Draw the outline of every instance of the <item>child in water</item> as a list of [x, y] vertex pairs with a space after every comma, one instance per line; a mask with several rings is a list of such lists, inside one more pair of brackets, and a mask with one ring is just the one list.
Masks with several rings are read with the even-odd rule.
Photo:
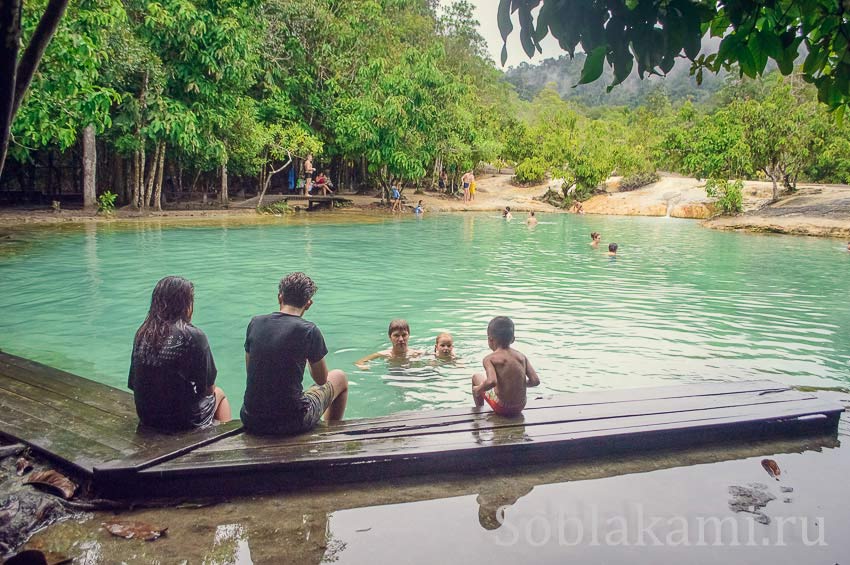
[[443, 360], [452, 360], [455, 358], [453, 346], [453, 339], [450, 333], [445, 332], [438, 335], [435, 342], [434, 351], [435, 358]]
[[510, 221], [513, 217], [509, 206], [506, 206], [504, 210], [503, 211], [503, 218], [508, 221]]
[[608, 256], [611, 257], [616, 257], [618, 248], [618, 244], [616, 243], [610, 243], [608, 247]]
[[391, 322], [388, 328], [388, 336], [391, 342], [391, 348], [371, 354], [355, 362], [355, 365], [362, 369], [368, 368], [368, 363], [373, 360], [379, 358], [385, 358], [392, 361], [399, 362], [403, 362], [421, 356], [424, 352], [421, 350], [412, 350], [408, 348], [408, 342], [410, 334], [410, 329], [406, 320], [400, 319], [396, 319]]
[[477, 373], [472, 378], [472, 392], [475, 405], [481, 407], [486, 401], [496, 414], [509, 417], [519, 415], [526, 405], [526, 388], [538, 386], [540, 382], [537, 374], [525, 355], [510, 347], [514, 340], [514, 323], [509, 317], [499, 316], [491, 320], [487, 329], [489, 349], [494, 352], [483, 359], [484, 375]]
[[414, 213], [417, 215], [420, 215], [424, 214], [423, 200], [419, 200], [417, 205], [414, 209]]
[[590, 245], [595, 248], [598, 248], [598, 246], [601, 241], [601, 234], [595, 231], [590, 234], [591, 236], [591, 240]]

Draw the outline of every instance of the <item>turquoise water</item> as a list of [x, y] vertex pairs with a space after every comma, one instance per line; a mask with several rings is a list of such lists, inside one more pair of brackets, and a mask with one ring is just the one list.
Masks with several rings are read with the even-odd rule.
[[[435, 215], [421, 219], [335, 213], [329, 216], [293, 217], [249, 225], [223, 222], [177, 226], [152, 222], [135, 225], [105, 224], [35, 231], [0, 255], [0, 348], [118, 387], [125, 386], [133, 335], [146, 313], [154, 283], [164, 275], [179, 274], [195, 282], [195, 324], [208, 334], [219, 372], [219, 381], [238, 410], [244, 390], [244, 334], [251, 316], [275, 311], [278, 278], [289, 271], [304, 270], [316, 280], [320, 289], [307, 316], [321, 327], [329, 347], [328, 366], [346, 370], [352, 383], [348, 417], [373, 416], [405, 409], [471, 405], [469, 378], [487, 353], [486, 324], [493, 315], [510, 315], [517, 324], [517, 348], [526, 353], [541, 376], [540, 394], [687, 382], [767, 378], [795, 385], [850, 386], [850, 255], [837, 240], [716, 232], [684, 219], [545, 216], [535, 229], [486, 214]], [[407, 318], [412, 328], [411, 346], [432, 352], [435, 335], [444, 330], [454, 334], [459, 362], [437, 365], [429, 355], [407, 367], [389, 367], [379, 360], [363, 372], [352, 365], [359, 358], [389, 345], [385, 329], [392, 318]], [[588, 246], [590, 231], [601, 231], [604, 244], [598, 250]], [[612, 240], [620, 244], [620, 255], [612, 260], [603, 248]]]

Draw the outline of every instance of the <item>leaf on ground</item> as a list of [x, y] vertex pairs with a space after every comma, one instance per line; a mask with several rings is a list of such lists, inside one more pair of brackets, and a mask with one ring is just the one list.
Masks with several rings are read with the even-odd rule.
[[51, 552], [45, 552], [33, 549], [29, 549], [21, 552], [6, 560], [3, 565], [60, 565], [72, 562], [72, 559], [59, 553]]
[[147, 541], [153, 541], [165, 534], [168, 528], [159, 528], [143, 522], [133, 521], [112, 521], [101, 524], [107, 531], [113, 535], [127, 539], [141, 539]]
[[781, 475], [781, 471], [778, 465], [775, 460], [769, 459], [762, 459], [761, 463], [763, 467], [768, 473], [771, 477], [778, 481], [780, 480], [779, 477]]
[[35, 486], [41, 487], [60, 496], [65, 499], [70, 499], [74, 494], [77, 488], [75, 483], [60, 473], [53, 470], [35, 472], [31, 474], [24, 484], [31, 484]]
[[20, 457], [16, 463], [16, 472], [17, 476], [22, 476], [32, 470], [33, 466], [31, 461], [24, 457]]

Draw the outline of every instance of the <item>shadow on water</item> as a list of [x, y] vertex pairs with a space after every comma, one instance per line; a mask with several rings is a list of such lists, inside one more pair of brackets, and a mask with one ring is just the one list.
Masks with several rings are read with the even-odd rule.
[[[385, 480], [359, 485], [328, 486], [297, 493], [214, 501], [188, 501], [177, 507], [139, 509], [121, 513], [117, 518], [143, 521], [170, 528], [167, 536], [154, 542], [114, 538], [101, 529], [100, 523], [117, 517], [110, 513], [89, 514], [54, 526], [34, 537], [27, 546], [66, 553], [80, 563], [316, 563], [535, 562], [614, 563], [717, 563], [837, 563], [850, 552], [850, 543], [844, 534], [850, 526], [846, 505], [850, 492], [846, 477], [850, 453], [839, 441], [850, 435], [850, 425], [844, 417], [837, 436], [753, 443], [737, 443], [715, 448], [675, 452], [656, 451], [632, 458], [604, 458], [581, 462], [554, 461], [545, 465], [525, 465], [519, 460], [508, 469], [481, 468], [467, 474]], [[761, 467], [763, 458], [775, 459], [783, 472], [777, 482]]]

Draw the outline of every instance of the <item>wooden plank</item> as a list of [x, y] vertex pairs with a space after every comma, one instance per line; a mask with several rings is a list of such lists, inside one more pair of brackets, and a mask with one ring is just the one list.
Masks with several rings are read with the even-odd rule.
[[56, 393], [114, 414], [124, 416], [135, 416], [135, 408], [132, 395], [127, 392], [99, 383], [32, 361], [6, 353], [0, 351], [0, 375], [27, 383]]
[[[135, 430], [138, 420], [134, 410], [132, 415], [118, 415], [55, 392], [51, 390], [31, 385], [26, 382], [0, 375], [0, 396], [6, 396], [12, 402], [18, 401], [26, 404], [33, 410], [43, 409], [57, 411], [64, 414], [65, 418], [90, 422], [93, 427], [98, 428], [109, 434], [132, 434]], [[3, 418], [0, 413], [0, 422]], [[30, 402], [25, 402], [22, 397]]]
[[175, 434], [161, 433], [140, 428], [131, 394], [22, 358], [0, 352], [0, 428], [10, 437], [28, 444], [49, 456], [89, 474], [98, 466], [111, 462], [116, 469], [135, 470], [161, 462], [240, 431], [241, 423], [237, 421], [220, 426]]
[[669, 400], [646, 400], [605, 404], [588, 404], [580, 403], [569, 406], [551, 406], [541, 409], [523, 411], [522, 419], [499, 417], [486, 408], [454, 417], [440, 418], [438, 412], [428, 419], [394, 425], [382, 421], [377, 425], [370, 425], [375, 420], [367, 420], [363, 426], [353, 429], [349, 426], [321, 426], [306, 434], [284, 437], [244, 435], [206, 448], [211, 451], [224, 451], [236, 448], [264, 449], [270, 446], [307, 444], [312, 445], [335, 441], [349, 442], [381, 438], [436, 434], [517, 426], [518, 422], [525, 426], [531, 426], [569, 421], [595, 420], [633, 416], [692, 411], [696, 412], [725, 407], [790, 402], [817, 398], [811, 393], [785, 390], [766, 394], [756, 392], [680, 398], [673, 402]]
[[4, 419], [0, 433], [7, 438], [27, 444], [36, 451], [50, 458], [71, 466], [88, 476], [92, 474], [94, 466], [102, 461], [111, 460], [123, 455], [121, 451], [105, 445], [94, 439], [83, 437], [64, 426], [49, 426], [43, 421], [29, 414], [3, 406]]
[[[13, 412], [17, 414], [29, 414], [35, 423], [32, 432], [35, 437], [44, 437], [55, 430], [62, 430], [70, 432], [85, 440], [90, 440], [108, 446], [128, 455], [144, 446], [134, 442], [135, 432], [135, 426], [130, 432], [126, 429], [113, 430], [88, 419], [77, 417], [73, 411], [64, 411], [15, 394], [4, 390], [0, 397], [0, 406], [3, 410], [0, 416], [0, 427], [14, 420]], [[68, 447], [73, 450], [73, 445]]]
[[[444, 473], [480, 473], [481, 469], [495, 466], [542, 465], [551, 472], [551, 466], [602, 457], [609, 460], [636, 452], [642, 455], [654, 452], [670, 454], [679, 449], [720, 443], [740, 449], [745, 444], [750, 454], [727, 456], [723, 450], [700, 457], [697, 451], [697, 460], [706, 463], [745, 457], [765, 456], [778, 453], [776, 444], [767, 440], [781, 438], [781, 453], [798, 453], [802, 451], [836, 447], [835, 427], [813, 426], [810, 422], [796, 420], [792, 422], [745, 422], [695, 428], [676, 429], [645, 433], [637, 437], [630, 435], [612, 436], [554, 443], [538, 446], [531, 444], [488, 449], [473, 457], [456, 456], [385, 459], [368, 464], [357, 463], [332, 465], [310, 469], [281, 469], [266, 467], [234, 472], [228, 469], [200, 470], [191, 474], [145, 472], [135, 476], [96, 485], [97, 490], [108, 497], [125, 498], [155, 491], [159, 497], [184, 497], [191, 493], [195, 495], [216, 495], [226, 491], [229, 495], [268, 493], [319, 486], [377, 480], [426, 474], [430, 477]], [[688, 465], [693, 463], [693, 455], [688, 455]], [[605, 476], [622, 474], [613, 470]]]
[[102, 472], [135, 472], [185, 454], [193, 450], [237, 434], [242, 431], [242, 424], [238, 419], [196, 430], [172, 434], [165, 434], [142, 428], [137, 432], [137, 437], [151, 447], [137, 452], [127, 457], [122, 457], [97, 465], [94, 470], [95, 474]]
[[752, 423], [773, 422], [821, 413], [835, 415], [844, 409], [836, 404], [815, 399], [779, 405], [766, 404], [715, 409], [695, 415], [687, 412], [655, 415], [635, 416], [597, 421], [589, 420], [539, 425], [530, 434], [526, 427], [521, 425], [499, 430], [489, 430], [476, 434], [468, 431], [445, 434], [331, 443], [313, 446], [278, 446], [261, 449], [246, 449], [227, 451], [209, 451], [204, 448], [142, 472], [206, 472], [214, 470], [249, 470], [257, 467], [268, 466], [281, 469], [290, 467], [313, 468], [342, 463], [361, 463], [388, 458], [408, 458], [426, 455], [455, 457], [462, 454], [473, 456], [484, 448], [534, 446], [592, 437], [598, 438], [613, 435], [726, 425], [732, 423]]
[[[738, 381], [740, 382], [706, 383], [692, 384], [582, 392], [563, 394], [545, 398], [530, 398], [524, 414], [538, 409], [618, 403], [638, 402], [646, 400], [674, 399], [692, 397], [710, 397], [751, 392], [768, 394], [774, 392], [791, 390], [791, 387], [771, 381]], [[345, 430], [368, 429], [386, 423], [393, 425], [412, 422], [436, 422], [449, 417], [466, 417], [474, 419], [477, 411], [473, 406], [454, 409], [422, 410], [405, 411], [382, 417], [351, 420], [328, 426], [327, 430]]]

